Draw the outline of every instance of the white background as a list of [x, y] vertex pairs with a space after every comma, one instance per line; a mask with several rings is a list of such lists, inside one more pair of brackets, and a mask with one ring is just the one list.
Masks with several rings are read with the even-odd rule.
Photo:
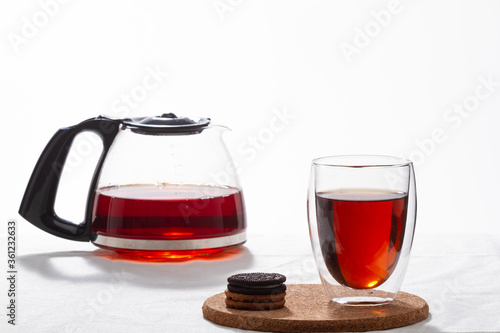
[[[1, 170], [0, 221], [18, 217], [22, 241], [43, 245], [57, 240], [23, 221], [16, 213], [32, 170], [45, 145], [56, 130], [98, 115], [123, 116], [157, 115], [167, 112], [210, 117], [214, 122], [233, 128], [226, 138], [234, 159], [241, 165], [240, 179], [245, 194], [250, 234], [282, 232], [307, 236], [306, 195], [311, 160], [320, 156], [357, 153], [398, 155], [415, 159], [418, 195], [417, 233], [500, 233], [498, 214], [500, 114], [500, 1], [427, 1], [405, 0], [392, 4], [388, 1], [300, 1], [282, 0], [117, 1], [68, 1], [51, 8], [51, 16], [44, 14], [43, 1], [21, 1], [3, 1], [0, 5], [0, 54]], [[65, 181], [65, 192], [57, 206], [78, 220], [83, 213], [88, 186], [81, 175], [92, 168], [90, 159], [85, 159]], [[135, 108], [117, 109], [117, 102], [139, 85], [148, 74], [148, 67], [169, 73]], [[274, 131], [254, 156], [243, 152], [242, 146], [248, 148], [253, 137], [263, 136], [276, 114], [276, 109], [292, 115], [281, 131]], [[374, 17], [392, 6], [397, 8], [381, 28]], [[462, 117], [451, 113], [455, 104], [471, 103]], [[360, 44], [360, 30], [371, 29], [369, 39]], [[357, 51], [347, 58], [342, 50], [348, 44]], [[436, 131], [440, 133], [438, 142], [428, 143]], [[483, 80], [495, 82], [487, 90]], [[69, 251], [76, 243], [65, 242]], [[96, 145], [92, 151], [94, 157], [100, 150]]]
[[[100, 114], [115, 116], [157, 115], [165, 112], [212, 117], [213, 122], [230, 126], [234, 130], [226, 137], [234, 159], [241, 163], [241, 180], [246, 197], [250, 230], [306, 232], [306, 194], [310, 162], [313, 158], [327, 155], [360, 153], [397, 155], [413, 158], [416, 163], [419, 203], [418, 232], [475, 232], [500, 233], [496, 210], [499, 199], [498, 161], [500, 85], [461, 120], [445, 119], [447, 110], [473, 96], [482, 76], [500, 82], [500, 3], [493, 1], [396, 1], [397, 14], [391, 14], [388, 24], [377, 31], [373, 14], [392, 6], [389, 1], [233, 1], [218, 9], [213, 1], [69, 1], [52, 10], [55, 14], [45, 21], [42, 6], [36, 1], [2, 2], [0, 10], [0, 102], [3, 124], [1, 133], [2, 165], [1, 219], [15, 217], [26, 184], [36, 161], [46, 143], [57, 129]], [[122, 94], [130, 94], [148, 74], [147, 68], [158, 68], [169, 75], [134, 108], [120, 108], [116, 105]], [[242, 153], [240, 146], [250, 147], [249, 138], [258, 136], [271, 123], [275, 109], [285, 109], [294, 116], [282, 131], [275, 133], [256, 154]], [[357, 30], [371, 29], [373, 37], [347, 60], [341, 49], [342, 42], [354, 46]], [[67, 206], [83, 212], [87, 184], [68, 194]], [[437, 128], [442, 128], [446, 140], [423, 148], [416, 143], [428, 140]], [[33, 36], [26, 35], [26, 19], [36, 26]], [[81, 177], [72, 177], [76, 187]]]

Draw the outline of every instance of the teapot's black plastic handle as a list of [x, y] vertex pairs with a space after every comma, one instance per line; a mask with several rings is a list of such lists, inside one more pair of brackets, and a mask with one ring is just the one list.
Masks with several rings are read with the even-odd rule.
[[[93, 194], [104, 159], [120, 128], [121, 121], [100, 116], [83, 121], [77, 125], [58, 130], [51, 139], [42, 153], [34, 169], [27, 187], [18, 213], [32, 224], [45, 231], [59, 237], [77, 241], [90, 241], [90, 217]], [[103, 142], [103, 149], [94, 174], [90, 187], [85, 218], [84, 222], [77, 224], [61, 218], [55, 213], [54, 205], [59, 182], [65, 161], [74, 138], [83, 131], [92, 131], [99, 135]]]

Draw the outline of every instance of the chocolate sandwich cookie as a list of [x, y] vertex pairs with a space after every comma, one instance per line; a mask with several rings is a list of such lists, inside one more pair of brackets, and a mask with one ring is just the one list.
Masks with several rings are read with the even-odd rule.
[[226, 292], [226, 305], [231, 308], [250, 310], [270, 310], [282, 308], [285, 304], [286, 286], [283, 282], [287, 281], [285, 276], [277, 273], [243, 273], [231, 276], [227, 279], [228, 283]]
[[284, 275], [276, 273], [263, 273], [260, 272], [256, 273], [243, 273], [234, 275], [228, 278], [227, 280], [229, 284], [241, 286], [245, 287], [258, 286], [262, 287], [263, 286], [277, 285], [282, 284], [286, 281], [286, 277]]
[[285, 304], [285, 299], [275, 302], [244, 302], [234, 301], [226, 298], [225, 302], [227, 307], [243, 310], [273, 310], [283, 308]]
[[284, 293], [273, 295], [248, 295], [230, 292], [231, 291], [226, 290], [225, 292], [226, 298], [234, 301], [251, 302], [262, 302], [267, 301], [276, 302], [281, 300], [285, 298], [286, 293]]
[[235, 293], [250, 295], [271, 295], [284, 293], [286, 290], [286, 285], [282, 284], [278, 285], [274, 285], [263, 287], [258, 286], [254, 287], [244, 287], [236, 285], [228, 284], [227, 287], [228, 290]]

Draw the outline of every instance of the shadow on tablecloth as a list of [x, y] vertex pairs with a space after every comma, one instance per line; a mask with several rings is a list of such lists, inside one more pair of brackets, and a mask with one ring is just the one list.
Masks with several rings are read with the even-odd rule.
[[100, 249], [92, 251], [72, 251], [45, 253], [20, 256], [19, 261], [23, 268], [47, 279], [65, 281], [76, 284], [81, 283], [107, 283], [118, 282], [150, 288], [166, 288], [177, 289], [188, 288], [192, 289], [223, 285], [228, 276], [251, 268], [254, 260], [252, 253], [244, 246], [238, 248], [229, 250], [223, 254], [186, 261], [174, 262], [149, 262], [124, 259], [112, 252]]

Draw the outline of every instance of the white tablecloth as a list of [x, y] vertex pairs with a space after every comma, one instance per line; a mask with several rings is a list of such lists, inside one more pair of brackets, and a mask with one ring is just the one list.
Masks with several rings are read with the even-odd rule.
[[[244, 247], [230, 257], [174, 263], [144, 263], [124, 260], [110, 252], [96, 248], [92, 244], [67, 241], [46, 234], [23, 221], [19, 221], [17, 318], [15, 328], [8, 324], [5, 315], [0, 324], [0, 331], [35, 332], [244, 332], [214, 324], [202, 318], [201, 307], [205, 299], [224, 290], [227, 277], [237, 272], [254, 271], [270, 271], [286, 274], [288, 283], [320, 283], [311, 252], [307, 231], [300, 235], [266, 235], [249, 233], [249, 240]], [[409, 327], [391, 330], [395, 332], [500, 332], [500, 235], [434, 235], [417, 233], [409, 267], [402, 290], [421, 296], [430, 304], [430, 314], [427, 320]], [[5, 311], [7, 285], [4, 278], [0, 300]]]

